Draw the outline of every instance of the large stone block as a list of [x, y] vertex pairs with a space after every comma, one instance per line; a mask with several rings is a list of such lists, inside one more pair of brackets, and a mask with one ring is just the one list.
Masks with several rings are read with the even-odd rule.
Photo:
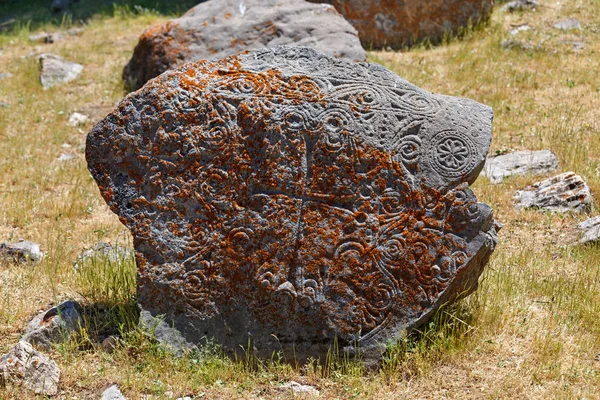
[[283, 45], [294, 45], [314, 48], [328, 55], [351, 61], [366, 61], [366, 54], [361, 45], [356, 31], [332, 6], [324, 4], [312, 4], [303, 0], [209, 0], [193, 8], [181, 17], [148, 29], [140, 38], [133, 55], [123, 72], [123, 78], [130, 88], [137, 89], [147, 81], [170, 69], [174, 69], [186, 62], [192, 62], [207, 59], [219, 59], [246, 50]]
[[469, 187], [482, 169], [491, 140], [492, 109], [471, 100], [430, 94], [378, 65], [339, 61], [308, 48], [281, 47], [254, 51], [219, 61], [192, 63], [160, 76], [129, 96], [88, 134], [86, 153], [89, 168], [108, 204], [133, 234], [138, 270], [138, 301], [153, 316], [164, 314], [167, 327], [175, 326], [190, 344], [213, 338], [230, 351], [241, 351], [251, 342], [259, 356], [282, 350], [301, 359], [325, 354], [337, 338], [340, 348], [350, 353], [360, 348], [366, 360], [378, 360], [388, 340], [394, 340], [423, 323], [439, 306], [472, 292], [496, 242], [496, 228], [490, 207], [478, 202]]
[[456, 34], [470, 25], [474, 25], [487, 18], [493, 9], [494, 0], [343, 0], [307, 0], [316, 3], [328, 3], [333, 5], [358, 31], [363, 46], [368, 49], [380, 49], [390, 47], [396, 49], [428, 39], [432, 42], [438, 42], [447, 34]]

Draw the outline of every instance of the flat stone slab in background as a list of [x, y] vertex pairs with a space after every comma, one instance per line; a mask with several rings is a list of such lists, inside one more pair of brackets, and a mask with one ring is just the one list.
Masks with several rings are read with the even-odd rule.
[[336, 8], [358, 31], [363, 46], [368, 49], [384, 49], [388, 47], [398, 49], [424, 40], [439, 41], [449, 33], [456, 33], [470, 25], [474, 26], [489, 16], [493, 9], [494, 1], [490, 0], [352, 0], [308, 0], [315, 3], [326, 3], [333, 4]]
[[78, 78], [83, 70], [83, 65], [65, 60], [60, 57], [50, 54], [44, 54], [40, 56], [41, 70], [40, 79], [43, 87], [46, 89], [50, 88], [59, 84], [70, 82]]
[[489, 178], [492, 183], [497, 184], [502, 182], [503, 178], [515, 175], [536, 175], [543, 174], [554, 171], [558, 168], [558, 160], [554, 154], [548, 150], [541, 150], [539, 151], [521, 151], [495, 156], [488, 157], [483, 171], [483, 175]]
[[41, 261], [44, 255], [38, 244], [28, 241], [22, 240], [18, 242], [12, 242], [0, 243], [0, 259], [7, 259], [15, 262], [22, 263], [31, 262], [35, 263]]
[[510, 1], [506, 3], [502, 8], [502, 12], [512, 12], [519, 11], [537, 9], [540, 5], [539, 1], [533, 0], [516, 0], [514, 1]]
[[573, 18], [567, 18], [569, 19], [562, 20], [553, 25], [554, 28], [566, 31], [577, 29], [581, 30], [582, 28], [581, 24], [577, 19]]
[[517, 208], [535, 208], [552, 211], [561, 212], [573, 211], [580, 212], [588, 212], [591, 208], [592, 202], [592, 198], [589, 187], [581, 177], [572, 172], [567, 172], [537, 183], [524, 190], [518, 191], [515, 197], [518, 201]]
[[40, 313], [30, 322], [24, 335], [21, 339], [42, 349], [50, 349], [52, 344], [61, 343], [68, 339], [71, 334], [79, 330], [83, 321], [81, 316], [78, 310], [80, 307], [78, 303], [74, 301], [65, 301], [57, 306]]
[[60, 370], [56, 363], [43, 354], [34, 349], [30, 344], [24, 341], [20, 341], [11, 351], [0, 358], [0, 383], [11, 381], [17, 384], [21, 384], [30, 390], [37, 394], [51, 396], [58, 394], [58, 387], [60, 379]]
[[366, 61], [366, 54], [361, 45], [356, 31], [332, 6], [311, 4], [303, 0], [210, 0], [198, 5], [179, 18], [150, 28], [142, 35], [131, 59], [123, 71], [123, 78], [133, 90], [139, 88], [147, 81], [170, 69], [174, 69], [184, 63], [208, 59], [218, 59], [247, 50], [280, 45], [291, 45], [312, 47], [328, 55], [351, 61]]
[[585, 221], [577, 225], [577, 227], [582, 233], [581, 237], [579, 242], [583, 244], [592, 243], [596, 243], [600, 241], [600, 216], [596, 216]]
[[258, 357], [271, 357], [274, 351], [283, 351], [289, 359], [324, 358], [337, 339], [340, 350], [354, 355], [359, 348], [366, 364], [379, 360], [388, 342], [423, 324], [438, 307], [476, 290], [478, 279], [496, 243], [496, 228], [490, 207], [477, 201], [470, 187], [483, 167], [491, 139], [492, 109], [471, 100], [432, 94], [413, 85], [377, 64], [343, 62], [306, 47], [280, 47], [253, 51], [219, 61], [192, 63], [164, 74], [129, 96], [88, 134], [86, 153], [88, 166], [108, 204], [132, 232], [138, 266], [138, 300], [151, 318], [164, 316], [164, 325], [181, 333], [161, 329], [160, 335], [178, 347], [213, 339], [229, 352], [243, 352], [250, 342]]

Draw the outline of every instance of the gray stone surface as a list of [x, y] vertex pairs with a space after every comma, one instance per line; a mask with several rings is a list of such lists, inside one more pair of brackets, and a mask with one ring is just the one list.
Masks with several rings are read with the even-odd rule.
[[3, 108], [11, 106], [9, 105], [11, 104], [1, 101], [0, 102], [0, 108]]
[[326, 54], [350, 61], [366, 61], [366, 54], [361, 45], [356, 31], [332, 6], [324, 4], [312, 4], [302, 0], [211, 0], [198, 5], [179, 18], [149, 29], [142, 35], [131, 59], [123, 71], [123, 78], [133, 90], [139, 88], [147, 81], [170, 69], [174, 69], [184, 63], [207, 59], [218, 59], [247, 50], [280, 45], [293, 45], [311, 47]]
[[8, 72], [2, 72], [4, 73], [0, 73], [0, 80], [8, 79], [9, 78], [13, 77], [13, 74]]
[[569, 18], [560, 21], [554, 24], [553, 27], [560, 30], [567, 31], [577, 29], [581, 30], [582, 29], [581, 24], [577, 19], [573, 18]]
[[42, 260], [44, 255], [38, 244], [24, 240], [17, 242], [10, 242], [0, 243], [0, 259], [10, 260], [15, 262], [24, 263], [31, 262], [36, 263]]
[[102, 393], [101, 400], [126, 400], [125, 396], [122, 393], [117, 385], [113, 385], [108, 388]]
[[28, 342], [21, 341], [12, 348], [10, 352], [0, 357], [0, 384], [11, 381], [17, 384], [22, 384], [28, 389], [39, 395], [53, 396], [58, 394], [58, 387], [60, 379], [60, 370], [56, 363], [43, 354], [37, 351]]
[[165, 315], [165, 328], [175, 328], [179, 334], [164, 332], [178, 343], [193, 345], [213, 338], [229, 352], [242, 352], [250, 340], [257, 356], [270, 356], [281, 349], [290, 360], [325, 356], [337, 338], [341, 350], [354, 355], [358, 348], [367, 363], [379, 359], [386, 343], [423, 324], [438, 307], [475, 291], [479, 276], [496, 244], [496, 228], [490, 207], [478, 202], [469, 187], [483, 167], [491, 139], [492, 109], [471, 100], [432, 94], [413, 85], [379, 65], [343, 62], [307, 48], [282, 47], [254, 51], [216, 62], [194, 63], [162, 75], [128, 97], [89, 133], [86, 148], [88, 166], [110, 208], [132, 232], [138, 268], [138, 300], [150, 316]]
[[586, 212], [590, 210], [592, 205], [592, 197], [588, 186], [581, 177], [572, 172], [567, 172], [537, 183], [536, 183], [524, 190], [518, 191], [515, 197], [518, 201], [517, 208], [534, 208], [551, 211], [560, 212], [574, 211], [579, 212]]
[[299, 383], [294, 381], [290, 381], [281, 385], [279, 389], [282, 391], [290, 391], [294, 393], [300, 394], [304, 394], [312, 396], [319, 396], [320, 394], [319, 390], [318, 390], [312, 386], [308, 385], [303, 385]]
[[42, 85], [45, 90], [59, 84], [70, 82], [78, 78], [83, 70], [83, 65], [65, 60], [60, 57], [50, 54], [42, 54], [40, 57], [41, 70], [40, 79]]
[[105, 242], [98, 242], [93, 247], [82, 252], [78, 257], [74, 264], [74, 268], [77, 269], [89, 267], [90, 268], [95, 268], [100, 263], [118, 263], [131, 262], [134, 257], [134, 253], [133, 249]]
[[52, 43], [54, 43], [64, 39], [64, 35], [60, 32], [54, 32], [50, 33], [44, 32], [40, 32], [29, 36], [29, 40], [33, 42]]
[[552, 172], [558, 169], [559, 163], [555, 155], [550, 150], [531, 151], [528, 150], [524, 151], [518, 151], [501, 155], [488, 157], [482, 174], [487, 177], [493, 184], [500, 184], [505, 177], [517, 175], [537, 175]]
[[141, 309], [140, 312], [140, 316], [139, 327], [145, 332], [150, 335], [155, 339], [167, 350], [178, 356], [182, 356], [187, 352], [196, 348], [197, 346], [188, 339], [181, 333], [180, 329], [174, 326], [166, 314], [160, 315], [159, 314], [153, 315], [152, 312]]
[[513, 0], [515, 1], [510, 1], [506, 3], [502, 6], [502, 12], [511, 12], [529, 10], [536, 9], [540, 7], [540, 3], [535, 0]]
[[51, 345], [63, 342], [69, 338], [72, 333], [79, 330], [83, 321], [79, 311], [80, 307], [78, 303], [70, 300], [62, 303], [38, 314], [29, 324], [25, 333], [21, 340], [28, 342], [41, 349], [50, 349]]
[[577, 228], [582, 231], [581, 236], [579, 242], [583, 244], [592, 243], [598, 243], [600, 240], [600, 216], [595, 216], [597, 217], [590, 218], [583, 222], [577, 225]]

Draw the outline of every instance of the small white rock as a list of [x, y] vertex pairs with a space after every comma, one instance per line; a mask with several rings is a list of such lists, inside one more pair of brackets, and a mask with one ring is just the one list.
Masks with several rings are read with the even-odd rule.
[[126, 400], [126, 399], [122, 393], [117, 385], [112, 385], [103, 392], [102, 395], [101, 400]]
[[84, 124], [88, 122], [90, 118], [86, 115], [77, 112], [73, 112], [70, 116], [67, 123], [69, 126], [76, 127]]
[[558, 160], [554, 154], [548, 150], [541, 150], [539, 151], [518, 151], [501, 155], [488, 157], [486, 163], [482, 172], [492, 183], [497, 184], [501, 183], [504, 178], [515, 175], [537, 175], [555, 171], [559, 165]]
[[24, 263], [31, 262], [36, 263], [42, 260], [44, 255], [38, 244], [26, 240], [22, 240], [15, 243], [0, 243], [0, 259], [8, 259], [20, 263]]
[[291, 381], [286, 383], [281, 386], [280, 387], [281, 390], [287, 390], [291, 391], [295, 393], [302, 393], [317, 396], [320, 394], [319, 390], [311, 386], [307, 385], [303, 385], [299, 383], [294, 381]]

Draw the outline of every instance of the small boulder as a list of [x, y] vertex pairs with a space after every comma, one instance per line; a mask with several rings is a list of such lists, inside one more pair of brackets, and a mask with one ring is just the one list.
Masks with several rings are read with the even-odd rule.
[[278, 388], [282, 391], [290, 391], [294, 393], [301, 394], [306, 394], [314, 396], [318, 396], [321, 392], [312, 386], [308, 385], [303, 385], [299, 383], [294, 381], [289, 381]]
[[569, 18], [560, 21], [553, 25], [554, 28], [566, 31], [577, 29], [581, 30], [582, 28], [581, 24], [577, 19], [573, 18]]
[[89, 117], [87, 115], [76, 112], [75, 112], [70, 115], [70, 116], [67, 123], [69, 126], [76, 127], [84, 124], [88, 122], [89, 121]]
[[578, 230], [582, 231], [582, 234], [579, 243], [584, 244], [592, 243], [596, 243], [600, 241], [600, 216], [596, 216], [585, 221], [577, 225]]
[[121, 263], [125, 261], [133, 260], [134, 256], [134, 252], [133, 249], [124, 247], [106, 242], [98, 242], [91, 248], [81, 253], [74, 264], [74, 269], [78, 270], [88, 265], [94, 267], [98, 262]]
[[43, 31], [36, 34], [31, 35], [29, 36], [29, 40], [33, 42], [52, 43], [54, 43], [64, 39], [64, 35], [62, 33], [58, 32], [56, 32], [48, 33]]
[[42, 260], [44, 254], [40, 249], [38, 244], [26, 240], [22, 240], [17, 242], [0, 243], [0, 259], [10, 260], [19, 263], [27, 263], [29, 262], [36, 263]]
[[79, 311], [80, 307], [78, 303], [70, 300], [48, 310], [40, 313], [29, 323], [25, 335], [20, 339], [43, 349], [49, 349], [52, 344], [63, 342], [74, 332], [78, 331], [82, 323], [82, 318]]
[[511, 12], [529, 10], [535, 9], [540, 7], [540, 3], [535, 0], [516, 0], [507, 2], [501, 9], [504, 12]]
[[559, 212], [575, 211], [578, 212], [586, 212], [591, 209], [592, 199], [589, 187], [581, 177], [572, 172], [567, 172], [537, 183], [524, 190], [518, 191], [515, 197], [518, 201], [517, 208], [536, 208], [544, 210]]
[[0, 386], [4, 386], [9, 381], [23, 385], [30, 390], [39, 395], [53, 396], [58, 393], [58, 386], [60, 378], [60, 370], [56, 363], [43, 354], [37, 351], [28, 343], [24, 341], [20, 341], [11, 351], [0, 358]]
[[77, 79], [83, 70], [83, 65], [65, 60], [60, 57], [50, 54], [42, 54], [39, 59], [41, 66], [41, 71], [40, 78], [42, 86], [47, 89], [59, 84], [69, 82]]
[[126, 399], [122, 393], [117, 385], [113, 385], [108, 388], [102, 393], [101, 400], [126, 400]]
[[550, 150], [528, 151], [518, 151], [506, 154], [488, 157], [483, 171], [483, 175], [489, 178], [492, 183], [497, 184], [501, 183], [503, 178], [515, 175], [539, 175], [554, 171], [559, 167], [558, 159]]

